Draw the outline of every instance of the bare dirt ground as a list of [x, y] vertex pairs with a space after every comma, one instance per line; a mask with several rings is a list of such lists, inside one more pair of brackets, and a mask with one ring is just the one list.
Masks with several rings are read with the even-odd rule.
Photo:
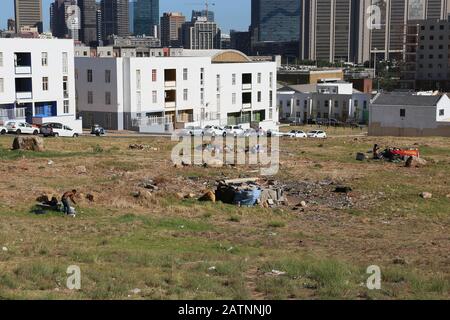
[[[217, 179], [255, 176], [258, 168], [249, 166], [214, 168], [198, 166], [173, 166], [169, 155], [175, 143], [166, 138], [150, 137], [111, 138], [82, 137], [78, 139], [45, 138], [46, 151], [41, 153], [10, 151], [13, 136], [0, 136], [0, 298], [91, 299], [177, 299], [181, 298], [232, 299], [319, 299], [323, 298], [366, 299], [450, 298], [450, 142], [444, 138], [398, 138], [352, 137], [352, 132], [336, 131], [325, 141], [282, 138], [280, 145], [280, 171], [272, 179], [285, 186], [289, 204], [274, 208], [246, 208], [223, 204], [196, 201], [204, 192], [213, 188]], [[375, 142], [383, 146], [417, 146], [429, 164], [420, 168], [405, 168], [402, 163], [355, 160], [356, 152], [368, 152]], [[74, 188], [79, 191], [76, 219], [57, 212], [41, 214], [36, 208], [36, 198], [44, 193], [58, 196]], [[71, 265], [81, 266], [82, 289], [71, 291], [66, 288], [66, 268]], [[365, 285], [367, 277], [366, 267], [378, 264], [382, 274], [382, 290], [368, 290]], [[337, 185], [349, 186], [353, 190], [347, 195], [333, 192]], [[129, 144], [144, 144], [144, 150], [130, 150]], [[432, 199], [422, 199], [419, 194], [426, 191], [432, 193]], [[156, 189], [144, 187], [147, 180], [153, 180]], [[93, 202], [86, 199], [87, 193], [94, 196]], [[306, 201], [306, 208], [299, 205], [300, 201]]]

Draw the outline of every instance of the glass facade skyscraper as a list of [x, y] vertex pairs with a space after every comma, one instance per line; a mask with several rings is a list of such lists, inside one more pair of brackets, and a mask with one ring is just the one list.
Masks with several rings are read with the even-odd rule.
[[159, 26], [159, 0], [136, 0], [134, 6], [134, 35], [155, 35], [155, 26]]
[[302, 0], [252, 0], [252, 23], [251, 27], [253, 40], [257, 42], [263, 42], [270, 41], [283, 42], [298, 41], [301, 33], [301, 4]]

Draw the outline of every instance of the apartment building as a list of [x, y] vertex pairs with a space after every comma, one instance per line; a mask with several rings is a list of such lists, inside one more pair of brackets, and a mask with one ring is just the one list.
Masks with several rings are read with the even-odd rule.
[[316, 119], [320, 118], [327, 119], [335, 119], [339, 121], [348, 121], [367, 122], [369, 109], [370, 95], [354, 89], [352, 83], [341, 81], [335, 81], [337, 82], [286, 86], [279, 89], [277, 95], [280, 117], [280, 121], [291, 122], [293, 121], [305, 123], [308, 119]]
[[15, 119], [37, 124], [55, 121], [74, 127], [82, 124], [76, 121], [74, 67], [74, 51], [73, 40], [47, 39], [30, 39], [18, 38], [6, 39], [2, 38], [0, 42], [0, 121], [4, 122]]
[[266, 128], [275, 128], [278, 116], [275, 100], [276, 88], [276, 62], [255, 62], [240, 52], [232, 50], [184, 50], [182, 57], [115, 58], [105, 59], [83, 57], [75, 58], [78, 109], [83, 116], [83, 125], [87, 127], [97, 123], [109, 129], [128, 130], [143, 132], [171, 132], [175, 129], [190, 125], [204, 126], [208, 124], [224, 125], [231, 124], [241, 124], [247, 127], [251, 125]]

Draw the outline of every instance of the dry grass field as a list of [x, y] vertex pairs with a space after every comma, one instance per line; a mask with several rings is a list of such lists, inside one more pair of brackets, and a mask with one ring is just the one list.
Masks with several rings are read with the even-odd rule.
[[[331, 299], [450, 299], [450, 140], [443, 138], [386, 138], [340, 136], [353, 133], [340, 128], [324, 141], [281, 138], [280, 169], [274, 179], [292, 189], [289, 204], [275, 208], [245, 208], [220, 203], [198, 202], [196, 198], [181, 199], [178, 194], [194, 193], [198, 198], [220, 178], [254, 177], [256, 168], [247, 166], [215, 168], [196, 166], [174, 167], [169, 156], [175, 143], [166, 138], [148, 137], [122, 138], [113, 137], [45, 138], [45, 152], [10, 151], [13, 136], [0, 136], [0, 298], [9, 299]], [[406, 168], [400, 163], [355, 160], [356, 152], [367, 152], [374, 144], [419, 147], [428, 164], [421, 168]], [[79, 191], [76, 219], [57, 212], [36, 215], [36, 198], [44, 193], [59, 195], [74, 188]], [[368, 265], [379, 265], [382, 273], [382, 290], [368, 290], [365, 285]], [[70, 264], [81, 267], [81, 291], [66, 289], [66, 269]], [[350, 186], [353, 190], [347, 196], [332, 192], [336, 185]], [[152, 178], [157, 184], [158, 190], [144, 189], [140, 183]], [[134, 143], [150, 146], [143, 150], [130, 150], [128, 146]], [[425, 191], [432, 193], [432, 199], [422, 199], [419, 194]], [[296, 205], [302, 200], [308, 204], [305, 209]], [[87, 193], [94, 196], [93, 203], [85, 199]]]

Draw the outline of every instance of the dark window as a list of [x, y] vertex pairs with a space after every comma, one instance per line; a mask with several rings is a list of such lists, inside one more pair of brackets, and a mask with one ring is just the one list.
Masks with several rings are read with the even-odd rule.
[[400, 109], [400, 117], [405, 117], [406, 115], [406, 110], [404, 109]]
[[439, 112], [439, 116], [444, 116], [445, 112], [445, 110], [444, 109], [440, 109]]

